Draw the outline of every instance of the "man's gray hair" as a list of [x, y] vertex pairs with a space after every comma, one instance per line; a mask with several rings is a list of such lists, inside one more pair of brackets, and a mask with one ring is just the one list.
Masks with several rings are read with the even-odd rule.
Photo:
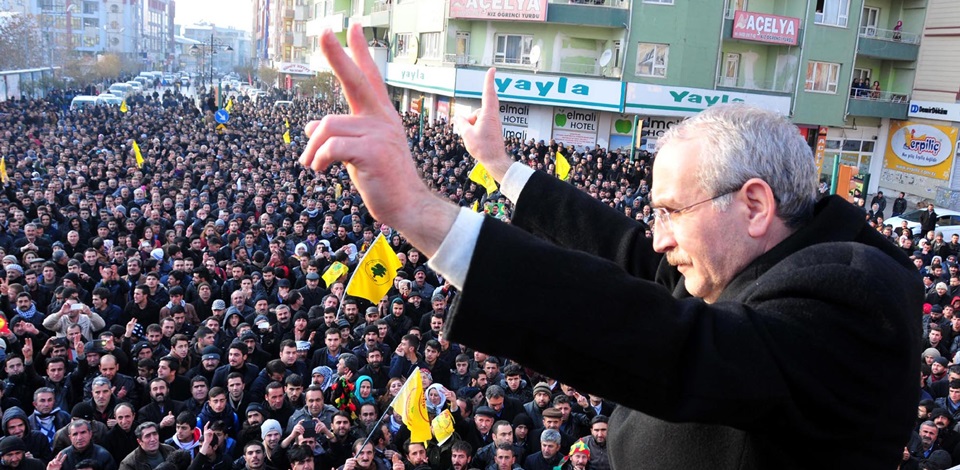
[[92, 387], [103, 386], [108, 386], [108, 387], [112, 386], [111, 382], [106, 378], [101, 376], [94, 378], [91, 384], [91, 389]]
[[[789, 227], [794, 228], [812, 217], [817, 185], [815, 163], [811, 148], [800, 134], [796, 126], [786, 118], [774, 112], [743, 104], [728, 104], [714, 106], [668, 130], [657, 142], [660, 149], [674, 141], [699, 141], [702, 164], [698, 171], [698, 182], [708, 194], [719, 195], [737, 190], [751, 178], [758, 178], [769, 184], [777, 201], [777, 214]], [[723, 211], [733, 198], [721, 197], [714, 201], [715, 206]]]
[[550, 442], [555, 443], [559, 445], [562, 441], [560, 433], [556, 430], [552, 429], [545, 429], [541, 434], [541, 442]]

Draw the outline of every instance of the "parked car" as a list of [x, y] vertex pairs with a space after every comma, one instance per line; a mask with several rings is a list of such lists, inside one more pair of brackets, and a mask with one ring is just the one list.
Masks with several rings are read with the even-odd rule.
[[73, 110], [81, 110], [85, 108], [91, 107], [95, 107], [97, 105], [98, 97], [90, 95], [79, 95], [75, 96], [71, 102], [70, 109]]
[[[934, 209], [938, 216], [936, 224], [936, 230], [943, 233], [945, 241], [949, 241], [953, 234], [960, 234], [960, 211], [955, 211], [943, 208], [936, 208]], [[890, 225], [895, 229], [901, 227], [903, 221], [907, 221], [907, 225], [918, 239], [926, 235], [920, 232], [920, 217], [922, 213], [926, 212], [926, 208], [909, 210], [899, 216], [885, 219], [884, 223]]]

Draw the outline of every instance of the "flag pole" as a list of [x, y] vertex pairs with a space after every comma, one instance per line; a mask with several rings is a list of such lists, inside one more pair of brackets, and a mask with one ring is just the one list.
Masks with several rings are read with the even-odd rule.
[[[379, 428], [382, 423], [383, 419], [387, 416], [388, 411], [392, 410], [395, 403], [400, 394], [398, 391], [398, 394], [393, 398], [371, 430], [367, 435], [363, 443], [360, 448], [354, 456], [355, 459], [358, 456], [360, 451], [368, 444], [373, 434]], [[404, 383], [401, 387], [401, 392], [405, 388], [407, 384], [414, 374], [411, 374], [404, 382]]]

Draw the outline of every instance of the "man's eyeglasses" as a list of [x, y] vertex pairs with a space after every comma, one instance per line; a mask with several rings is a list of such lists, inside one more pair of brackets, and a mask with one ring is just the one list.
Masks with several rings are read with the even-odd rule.
[[742, 188], [742, 185], [734, 189], [706, 199], [699, 201], [678, 209], [670, 209], [659, 207], [652, 208], [653, 216], [655, 220], [655, 229], [664, 230], [669, 230], [671, 227], [671, 218], [677, 216], [681, 215], [705, 203], [714, 201], [718, 199], [737, 192]]

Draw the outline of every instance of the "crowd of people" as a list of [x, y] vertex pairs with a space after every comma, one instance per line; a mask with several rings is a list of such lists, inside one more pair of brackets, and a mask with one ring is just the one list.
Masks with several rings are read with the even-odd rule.
[[[130, 100], [127, 114], [112, 106], [69, 111], [69, 92], [0, 103], [0, 149], [7, 171], [0, 203], [0, 306], [5, 320], [0, 329], [4, 385], [0, 390], [0, 467], [63, 469], [236, 469], [377, 468], [487, 469], [610, 468], [606, 450], [607, 418], [615, 405], [598, 396], [578, 391], [516, 363], [445, 341], [441, 329], [457, 290], [426, 265], [427, 260], [396, 231], [370, 217], [342, 165], [314, 174], [296, 162], [306, 140], [304, 123], [344, 109], [332, 101], [301, 99], [285, 107], [232, 94], [230, 121], [219, 127], [212, 112], [227, 105], [202, 92], [198, 99], [165, 89]], [[499, 193], [490, 194], [466, 177], [474, 164], [450, 126], [442, 121], [419, 126], [419, 118], [405, 115], [410, 146], [423, 179], [442, 196], [509, 222], [513, 208]], [[599, 148], [580, 154], [571, 149], [571, 183], [634, 219], [650, 224], [653, 218], [647, 203], [651, 155], [608, 154]], [[378, 303], [343, 295], [349, 275], [324, 279], [328, 267], [336, 260], [352, 268], [381, 233], [403, 262], [389, 293]], [[410, 431], [388, 408], [407, 376], [420, 368], [431, 418], [449, 409], [454, 419], [455, 436], [444, 442], [410, 442]], [[536, 169], [553, 172], [556, 143], [505, 141], [508, 152]], [[134, 141], [144, 158], [138, 166]]]
[[[343, 166], [335, 165], [320, 174], [305, 169], [296, 161], [307, 139], [301, 132], [305, 123], [345, 109], [335, 101], [300, 99], [285, 107], [232, 95], [230, 121], [219, 127], [212, 112], [226, 105], [201, 92], [199, 100], [170, 89], [130, 100], [127, 114], [112, 106], [68, 111], [69, 93], [53, 93], [45, 99], [0, 102], [0, 150], [8, 175], [0, 201], [0, 303], [5, 323], [0, 329], [4, 384], [0, 389], [0, 467], [34, 469], [328, 469], [607, 469], [607, 420], [616, 405], [513, 362], [444, 340], [443, 324], [457, 293], [396, 230], [371, 218]], [[946, 469], [960, 461], [960, 317], [953, 314], [960, 306], [960, 239], [943, 240], [928, 215], [919, 233], [882, 222], [886, 201], [880, 193], [867, 214], [877, 229], [914, 259], [928, 289], [924, 314], [924, 363], [917, 431], [905, 448], [902, 468]], [[421, 177], [440, 195], [509, 223], [514, 211], [510, 201], [467, 178], [474, 163], [450, 124], [404, 115], [408, 140]], [[570, 183], [644, 225], [652, 237], [654, 217], [649, 204], [652, 155], [609, 153], [601, 148], [569, 149]], [[376, 304], [343, 294], [350, 275], [324, 276], [335, 261], [354, 269], [375, 238], [382, 233], [403, 263], [388, 294]], [[450, 410], [456, 433], [446, 442], [411, 442], [408, 428], [388, 407], [407, 377], [418, 368], [422, 374], [430, 418]], [[507, 153], [534, 169], [556, 174], [557, 142], [505, 140]], [[134, 141], [144, 157], [138, 166]]]

